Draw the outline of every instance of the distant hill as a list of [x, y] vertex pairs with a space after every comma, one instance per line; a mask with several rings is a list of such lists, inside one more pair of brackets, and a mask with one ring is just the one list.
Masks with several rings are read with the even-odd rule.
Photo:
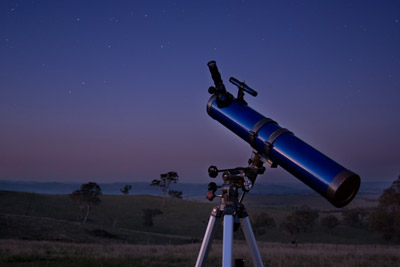
[[[86, 224], [81, 223], [83, 219], [85, 212], [65, 194], [40, 194], [0, 190], [0, 239], [46, 240], [72, 242], [91, 242], [151, 244], [177, 244], [197, 242], [203, 237], [212, 208], [218, 204], [218, 200], [207, 202], [174, 199], [166, 198], [166, 206], [162, 209], [162, 198], [155, 196], [133, 195], [101, 195], [101, 202], [91, 210]], [[318, 211], [320, 218], [333, 214], [339, 218], [343, 210], [335, 208], [320, 197], [315, 195], [271, 195], [259, 196], [253, 195], [246, 198], [245, 202], [251, 221], [257, 213], [266, 212], [273, 218], [278, 226], [297, 207], [307, 205]], [[330, 232], [318, 223], [313, 232], [300, 234], [302, 242], [363, 244], [377, 244], [384, 241], [378, 233], [371, 232], [365, 223], [360, 228], [348, 227], [343, 223]], [[282, 242], [290, 242], [290, 237], [282, 233], [277, 226], [267, 230], [268, 234], [261, 234], [256, 237], [259, 241]], [[150, 227], [143, 225], [143, 209], [160, 209], [162, 213], [154, 218], [154, 225]], [[222, 238], [222, 224], [217, 223], [216, 238]], [[361, 198], [357, 202], [369, 203]]]
[[[68, 194], [77, 189], [79, 189], [82, 183], [41, 182], [0, 180], [0, 190], [4, 190], [24, 192], [48, 194]], [[251, 191], [251, 195], [291, 195], [295, 194], [304, 195], [315, 194], [315, 192], [300, 182], [298, 183], [284, 183], [280, 184], [274, 183], [266, 184], [258, 183]], [[120, 182], [116, 183], [98, 183], [102, 189], [103, 194], [108, 195], [121, 195], [120, 189], [124, 187], [127, 184], [132, 185], [132, 189], [129, 194], [134, 195], [144, 195], [161, 196], [161, 192], [160, 188], [149, 186], [150, 183], [142, 182]], [[170, 185], [170, 189], [182, 191], [184, 199], [195, 199], [204, 198], [207, 192], [207, 184], [178, 183]], [[390, 186], [391, 182], [362, 182], [359, 194], [379, 195], [387, 188]]]
[[[195, 236], [198, 240], [202, 235], [205, 226], [202, 220], [208, 218], [212, 205], [208, 203], [173, 199], [167, 199], [166, 207], [162, 209], [163, 213], [155, 218], [153, 227], [143, 226], [142, 209], [160, 209], [163, 200], [159, 197], [151, 196], [120, 196], [105, 195], [101, 197], [101, 202], [92, 208], [86, 224], [81, 223], [85, 212], [66, 195], [40, 194], [0, 190], [0, 239], [48, 240], [53, 241], [79, 242], [136, 243], [145, 244], [154, 243], [169, 244], [192, 243]], [[190, 216], [185, 216], [187, 209], [194, 209]], [[191, 227], [196, 227], [195, 232]]]

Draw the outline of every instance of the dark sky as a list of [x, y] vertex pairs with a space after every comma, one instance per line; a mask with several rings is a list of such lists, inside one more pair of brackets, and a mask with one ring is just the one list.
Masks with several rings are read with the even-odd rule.
[[[228, 81], [230, 75], [244, 81], [260, 93], [256, 98], [246, 96], [251, 107], [294, 132], [297, 136], [362, 177], [362, 181], [393, 181], [400, 173], [400, 3], [396, 1], [163, 1], [16, 1], [1, 0], [0, 5], [0, 179], [48, 181], [93, 181], [102, 182], [151, 180], [168, 171], [177, 171], [183, 182], [208, 182], [207, 169], [211, 163], [222, 168], [245, 166], [251, 153], [251, 147], [206, 114], [207, 88], [213, 84], [206, 63], [211, 60], [216, 60], [228, 90], [235, 91]], [[283, 170], [270, 170], [259, 180], [278, 182], [296, 180]]]

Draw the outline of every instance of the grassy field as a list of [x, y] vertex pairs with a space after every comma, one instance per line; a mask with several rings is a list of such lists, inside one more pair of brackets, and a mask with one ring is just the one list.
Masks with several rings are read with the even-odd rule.
[[[202, 237], [212, 207], [212, 203], [196, 202], [173, 199], [167, 199], [165, 208], [162, 208], [162, 199], [158, 197], [146, 196], [119, 196], [105, 195], [101, 197], [101, 204], [94, 207], [88, 218], [86, 225], [91, 225], [101, 229], [111, 230], [115, 220], [118, 219], [114, 228], [143, 232], [160, 233], [158, 234], [185, 236], [191, 238], [198, 238]], [[76, 204], [65, 195], [46, 195], [14, 192], [0, 191], [0, 213], [12, 220], [12, 216], [20, 216], [18, 220], [24, 220], [24, 223], [30, 223], [34, 228], [37, 224], [41, 229], [39, 233], [47, 230], [50, 231], [59, 227], [50, 226], [56, 222], [67, 224], [69, 228], [74, 227], [80, 227], [84, 212], [82, 213]], [[153, 209], [158, 208], [162, 210], [163, 214], [154, 218], [154, 227], [147, 227], [143, 225], [142, 209]], [[35, 220], [42, 220], [47, 218], [49, 223], [36, 223]], [[8, 227], [14, 227], [12, 224]]]
[[[199, 244], [176, 245], [140, 245], [118, 244], [78, 244], [57, 242], [37, 241], [0, 240], [0, 266], [7, 266], [136, 266], [195, 266]], [[263, 261], [266, 266], [340, 266], [344, 267], [349, 266], [399, 266], [400, 258], [400, 247], [362, 245], [300, 244], [297, 248], [288, 244], [260, 242], [259, 246]], [[221, 266], [221, 242], [216, 242], [213, 246], [208, 258], [206, 266]], [[251, 266], [248, 249], [243, 242], [234, 242], [234, 257], [245, 259], [247, 266]]]
[[[0, 192], [0, 238], [14, 238], [40, 240], [62, 240], [63, 234], [66, 240], [82, 241], [96, 239], [90, 232], [97, 231], [101, 238], [101, 231], [108, 232], [118, 238], [108, 238], [114, 242], [146, 243], [150, 242], [163, 243], [168, 242], [181, 243], [184, 238], [189, 242], [202, 239], [205, 231], [211, 210], [218, 202], [204, 202], [173, 199], [167, 199], [165, 208], [162, 208], [162, 198], [152, 196], [124, 196], [102, 195], [100, 205], [94, 207], [85, 225], [80, 224], [84, 215], [75, 203], [70, 200], [67, 195], [51, 195], [1, 191]], [[313, 232], [301, 234], [299, 238], [300, 242], [308, 242], [354, 244], [381, 244], [383, 241], [378, 234], [368, 231], [367, 226], [360, 228], [352, 228], [341, 225], [330, 231], [317, 224]], [[263, 196], [258, 198], [262, 200], [255, 203], [254, 198], [250, 196], [244, 200], [250, 202], [247, 206], [250, 217], [260, 212], [266, 212], [273, 217], [277, 225], [295, 209], [292, 205], [284, 205], [285, 198], [279, 195], [281, 205], [259, 205], [278, 198], [274, 196]], [[290, 242], [290, 237], [285, 235], [276, 228], [268, 229], [266, 234], [257, 236], [257, 240], [275, 242]], [[153, 227], [143, 226], [142, 209], [153, 209], [158, 208], [162, 210], [163, 214], [155, 217]], [[324, 199], [313, 196], [286, 196], [287, 203], [295, 203], [299, 206], [303, 204], [308, 204], [311, 199], [324, 203]], [[319, 210], [320, 218], [333, 213], [340, 218], [341, 209], [334, 209], [323, 209]], [[142, 237], [151, 233], [170, 236], [171, 242], [162, 238]], [[30, 225], [29, 229], [37, 229], [34, 231], [29, 231], [22, 225]], [[115, 229], [111, 228], [116, 220]], [[136, 234], [129, 235], [133, 230]]]
[[[218, 202], [200, 202], [175, 199], [167, 199], [165, 208], [162, 208], [162, 198], [153, 196], [117, 196], [107, 195], [101, 196], [101, 203], [93, 209], [86, 224], [82, 224], [83, 214], [75, 203], [65, 195], [50, 195], [0, 191], [0, 266], [193, 266], [195, 261], [211, 210]], [[352, 228], [342, 224], [329, 232], [318, 223], [313, 232], [300, 234], [299, 239], [300, 244], [297, 248], [290, 244], [291, 238], [279, 231], [279, 227], [268, 229], [265, 234], [256, 236], [266, 266], [398, 266], [400, 251], [396, 245], [388, 246], [378, 234], [369, 231], [366, 225], [360, 228]], [[266, 212], [273, 217], [277, 225], [297, 207], [318, 200], [313, 196], [306, 197], [292, 196], [278, 196], [265, 196], [256, 198], [251, 196], [246, 199], [250, 216], [260, 212]], [[153, 227], [143, 226], [142, 209], [159, 208], [164, 213], [155, 218]], [[219, 266], [221, 260], [220, 241], [215, 240], [209, 258], [207, 266]], [[245, 245], [236, 233], [234, 257], [244, 258], [250, 263]], [[335, 210], [322, 203], [317, 202], [320, 218], [332, 213], [340, 217], [340, 210]], [[359, 203], [373, 201], [358, 199]], [[217, 223], [218, 229], [223, 228]]]

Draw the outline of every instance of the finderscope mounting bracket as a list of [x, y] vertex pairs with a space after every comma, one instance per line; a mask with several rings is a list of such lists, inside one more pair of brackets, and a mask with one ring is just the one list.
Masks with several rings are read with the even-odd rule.
[[244, 92], [246, 92], [255, 97], [256, 95], [257, 97], [257, 92], [253, 89], [244, 83], [246, 82], [241, 82], [235, 78], [234, 77], [230, 77], [229, 81], [238, 87], [238, 91], [237, 100], [246, 105], [247, 105], [247, 103], [244, 99]]

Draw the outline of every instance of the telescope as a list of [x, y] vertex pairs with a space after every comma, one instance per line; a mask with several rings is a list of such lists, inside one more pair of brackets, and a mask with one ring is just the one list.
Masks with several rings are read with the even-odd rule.
[[[265, 172], [264, 162], [274, 168], [280, 166], [324, 197], [337, 208], [345, 207], [357, 194], [360, 184], [360, 177], [356, 174], [337, 163], [298, 138], [288, 129], [280, 127], [277, 122], [262, 115], [248, 106], [244, 98], [245, 93], [257, 97], [257, 92], [244, 83], [232, 77], [228, 80], [238, 88], [238, 93], [236, 98], [226, 90], [222, 80], [215, 61], [209, 61], [208, 66], [215, 84], [207, 90], [212, 95], [207, 105], [207, 111], [209, 115], [248, 143], [254, 149], [247, 167], [241, 167], [220, 170], [215, 166], [210, 166], [208, 170], [210, 178], [215, 178], [222, 172], [223, 185], [219, 186], [213, 182], [209, 183], [206, 198], [211, 201], [218, 196], [221, 203], [212, 210], [196, 263], [195, 267], [203, 267], [212, 243], [216, 221], [223, 218], [223, 230], [222, 267], [232, 267], [232, 254], [233, 232], [241, 227], [252, 257], [253, 266], [263, 266], [261, 255], [258, 249], [247, 211], [242, 202], [244, 196], [253, 186], [258, 175]], [[239, 258], [238, 265], [243, 266], [243, 260]], [[220, 187], [221, 194], [215, 193]], [[242, 191], [240, 198], [238, 193]]]
[[262, 115], [248, 106], [244, 98], [245, 93], [256, 96], [257, 92], [244, 83], [232, 77], [228, 80], [233, 84], [238, 87], [238, 94], [236, 98], [227, 91], [223, 82], [215, 61], [211, 61], [207, 64], [211, 73], [214, 84], [208, 91], [212, 95], [207, 104], [207, 113], [214, 119], [223, 125], [245, 141], [272, 167], [280, 166], [307, 185], [325, 198], [337, 208], [343, 207], [350, 203], [357, 193], [360, 185], [360, 177], [323, 154], [300, 139], [287, 129], [279, 126], [277, 122]]

